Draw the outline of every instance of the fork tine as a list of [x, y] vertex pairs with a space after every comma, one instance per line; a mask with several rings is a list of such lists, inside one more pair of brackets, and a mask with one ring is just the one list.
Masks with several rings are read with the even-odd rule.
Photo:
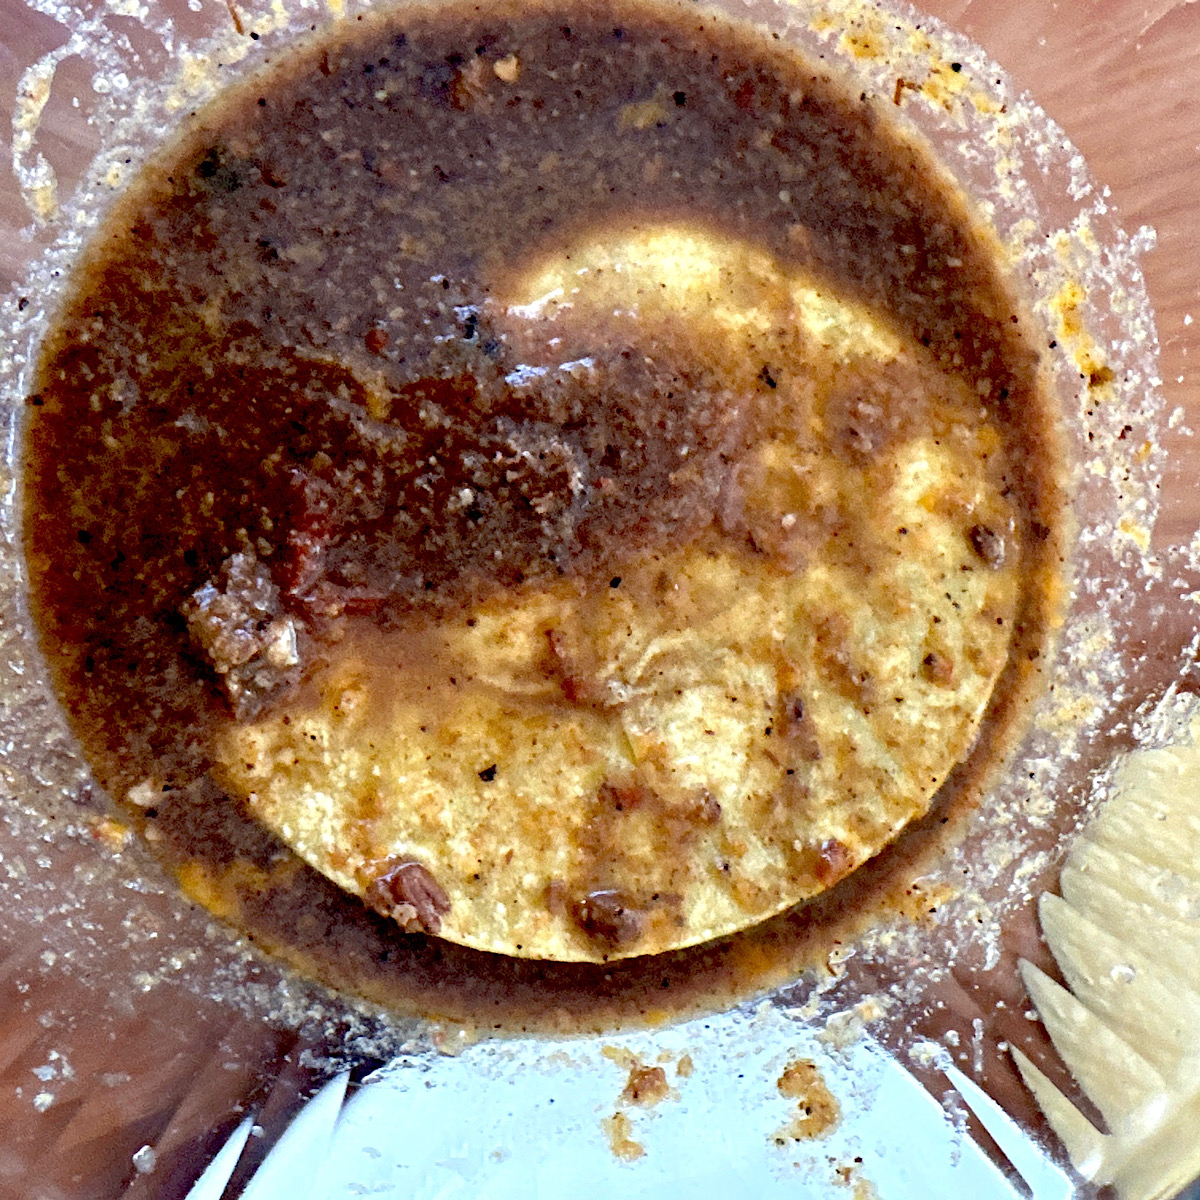
[[1072, 1073], [1088, 1098], [1096, 1105], [1105, 1121], [1113, 1132], [1138, 1134], [1154, 1127], [1162, 1120], [1170, 1089], [1160, 1073], [1099, 1017], [1030, 962], [1020, 960], [1020, 973], [1043, 1023], [1062, 1059], [1072, 1065]]
[[343, 1072], [329, 1080], [294, 1118], [242, 1192], [241, 1200], [277, 1200], [280, 1196], [293, 1200], [306, 1200], [311, 1194], [328, 1153], [332, 1134], [341, 1112], [349, 1078], [349, 1072]]
[[1023, 1079], [1034, 1096], [1056, 1135], [1061, 1139], [1076, 1170], [1086, 1179], [1107, 1182], [1107, 1177], [1101, 1175], [1110, 1141], [1109, 1135], [1102, 1134], [1020, 1049], [1012, 1047], [1011, 1052]]
[[948, 1079], [1030, 1189], [1036, 1200], [1072, 1200], [1075, 1189], [1068, 1175], [1049, 1160], [1006, 1111], [977, 1084], [952, 1065], [943, 1069]]
[[227, 1184], [232, 1175], [249, 1135], [254, 1122], [253, 1116], [248, 1116], [241, 1123], [206, 1168], [187, 1194], [186, 1200], [220, 1200]]

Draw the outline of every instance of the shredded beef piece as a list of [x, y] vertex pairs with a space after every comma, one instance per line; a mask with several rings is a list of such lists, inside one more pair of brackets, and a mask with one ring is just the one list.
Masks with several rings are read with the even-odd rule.
[[197, 589], [181, 608], [192, 639], [218, 676], [238, 721], [253, 719], [267, 703], [298, 683], [302, 671], [295, 620], [282, 612], [279, 591], [268, 569], [251, 551], [233, 554], [223, 563], [219, 575]]
[[816, 877], [823, 886], [830, 886], [850, 872], [854, 865], [854, 858], [848, 847], [836, 839], [828, 839], [821, 844], [818, 854], [815, 870]]
[[579, 925], [590, 937], [614, 947], [624, 947], [636, 941], [641, 936], [646, 916], [625, 893], [615, 890], [597, 890], [588, 895], [577, 905], [576, 916]]
[[436, 935], [441, 929], [441, 919], [450, 909], [449, 898], [426, 867], [414, 861], [403, 861], [394, 865], [373, 881], [368, 890], [369, 903], [379, 912], [397, 921], [406, 932], [423, 932]]

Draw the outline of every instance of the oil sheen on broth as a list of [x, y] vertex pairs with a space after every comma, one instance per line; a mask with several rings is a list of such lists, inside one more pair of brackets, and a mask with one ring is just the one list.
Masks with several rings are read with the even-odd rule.
[[925, 815], [999, 706], [1009, 715], [1045, 639], [1058, 523], [1050, 420], [1022, 318], [966, 202], [883, 116], [883, 100], [847, 96], [814, 65], [760, 35], [669, 5], [527, 5], [397, 10], [324, 36], [206, 110], [142, 175], [96, 236], [43, 351], [26, 434], [25, 532], [35, 614], [55, 679], [100, 782], [131, 807], [192, 895], [333, 981], [378, 995], [381, 960], [414, 978], [446, 955], [467, 975], [500, 954], [542, 972], [662, 955], [739, 932], [832, 888]]

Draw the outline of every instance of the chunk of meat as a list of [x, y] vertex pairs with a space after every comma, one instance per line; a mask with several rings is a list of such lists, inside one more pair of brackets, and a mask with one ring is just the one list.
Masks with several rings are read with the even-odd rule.
[[300, 680], [301, 664], [296, 625], [292, 617], [283, 613], [278, 589], [267, 567], [250, 550], [229, 556], [217, 576], [197, 589], [181, 608], [192, 640], [217, 675], [238, 721], [253, 719], [268, 702], [286, 692]]
[[831, 886], [853, 869], [855, 862], [853, 854], [848, 847], [836, 839], [827, 839], [821, 845], [818, 852], [815, 873], [817, 878], [823, 886]]
[[595, 891], [586, 896], [577, 907], [576, 915], [579, 926], [591, 937], [614, 948], [629, 946], [641, 936], [645, 921], [645, 914], [635, 906], [631, 898], [621, 891], [605, 889]]
[[450, 911], [449, 898], [428, 869], [416, 861], [402, 861], [391, 866], [370, 885], [368, 892], [372, 906], [381, 913], [394, 919], [407, 932], [424, 932], [437, 935], [441, 928], [441, 917]]

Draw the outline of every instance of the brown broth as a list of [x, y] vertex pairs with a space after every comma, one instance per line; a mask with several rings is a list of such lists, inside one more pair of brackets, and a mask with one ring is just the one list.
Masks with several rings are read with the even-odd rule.
[[[1063, 534], [1053, 415], [1026, 330], [1032, 327], [965, 200], [881, 114], [880, 101], [850, 96], [815, 64], [759, 34], [665, 3], [405, 8], [316, 40], [221, 99], [148, 167], [96, 236], [42, 353], [24, 439], [24, 536], [36, 622], [56, 685], [99, 782], [116, 798], [150, 775], [163, 782], [162, 799], [134, 813], [189, 893], [306, 973], [392, 1008], [502, 1028], [592, 1029], [716, 1006], [793, 977], [902, 897], [908, 881], [964, 824], [994, 763], [1013, 743], [1051, 637]], [[402, 932], [318, 875], [249, 818], [207, 776], [212, 737], [231, 718], [226, 700], [189, 639], [182, 605], [239, 550], [280, 562], [308, 479], [338, 488], [385, 473], [389, 481], [374, 509], [343, 515], [336, 564], [342, 616], [307, 615], [315, 653], [339, 635], [335, 621], [380, 622], [447, 607], [539, 575], [602, 573], [618, 545], [664, 545], [694, 522], [695, 496], [664, 508], [653, 446], [637, 459], [634, 431], [666, 411], [671, 389], [707, 387], [702, 369], [683, 363], [669, 379], [625, 378], [615, 362], [606, 443], [642, 490], [587, 529], [569, 561], [536, 521], [512, 522], [503, 503], [453, 525], [444, 502], [459, 480], [439, 476], [422, 502], [410, 485], [419, 464], [446, 449], [413, 426], [403, 450], [372, 449], [345, 412], [369, 405], [360, 380], [373, 371], [412, 403], [477, 406], [446, 346], [468, 355], [467, 375], [495, 353], [476, 315], [504, 264], [613, 217], [694, 221], [735, 235], [883, 311], [948, 371], [980, 385], [981, 408], [1006, 434], [1007, 485], [1020, 501], [1026, 594], [1010, 660], [975, 752], [945, 787], [932, 813], [883, 854], [822, 897], [742, 935], [687, 951], [604, 966], [517, 961]], [[725, 444], [702, 428], [690, 430], [718, 468]], [[658, 103], [652, 120], [621, 121], [625, 105]], [[501, 387], [487, 402], [494, 416], [515, 402]], [[467, 420], [454, 436], [477, 436]]]

